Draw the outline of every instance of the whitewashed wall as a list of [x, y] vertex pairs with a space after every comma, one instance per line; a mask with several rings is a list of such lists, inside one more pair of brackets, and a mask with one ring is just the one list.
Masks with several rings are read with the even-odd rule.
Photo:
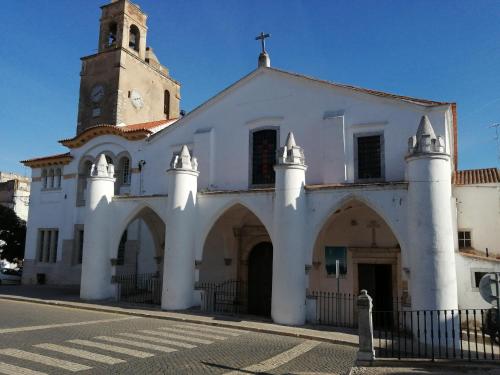
[[487, 247], [489, 252], [490, 256], [500, 256], [500, 188], [499, 184], [483, 184], [477, 185], [454, 186], [453, 193], [456, 199], [457, 211], [457, 230], [471, 230], [472, 248], [485, 253]]
[[497, 261], [471, 257], [456, 253], [456, 266], [458, 289], [458, 294], [459, 308], [463, 309], [470, 308], [478, 309], [479, 308], [488, 308], [492, 306], [485, 301], [484, 301], [474, 283], [474, 272], [493, 272], [491, 271], [500, 272], [500, 260]]

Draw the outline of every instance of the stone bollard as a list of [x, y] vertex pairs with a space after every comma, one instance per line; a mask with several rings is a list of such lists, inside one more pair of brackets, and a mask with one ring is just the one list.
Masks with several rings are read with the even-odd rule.
[[357, 359], [358, 362], [372, 362], [375, 358], [375, 354], [373, 340], [373, 332], [372, 309], [373, 305], [372, 302], [372, 298], [368, 295], [366, 290], [361, 290], [361, 294], [357, 297], [358, 315], [359, 349], [358, 348]]

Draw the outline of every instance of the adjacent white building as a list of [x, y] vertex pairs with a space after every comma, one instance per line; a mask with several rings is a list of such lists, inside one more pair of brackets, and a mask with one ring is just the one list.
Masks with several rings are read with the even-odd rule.
[[[34, 283], [38, 273], [46, 274], [47, 283], [81, 285], [81, 297], [89, 300], [111, 298], [117, 294], [112, 275], [157, 274], [162, 278], [162, 309], [186, 309], [200, 303], [195, 283], [238, 281], [247, 287], [246, 312], [271, 316], [278, 323], [300, 325], [305, 322], [308, 290], [337, 290], [333, 275], [336, 259], [341, 263], [340, 292], [356, 294], [367, 288], [379, 308], [390, 306], [392, 298], [400, 298], [413, 309], [446, 309], [484, 306], [477, 293], [478, 273], [500, 269], [500, 174], [496, 168], [473, 171], [458, 171], [456, 104], [402, 96], [329, 82], [273, 68], [265, 51], [259, 57], [259, 67], [183, 117], [178, 117], [179, 86], [150, 52], [142, 54], [146, 42], [145, 13], [127, 0], [117, 0], [103, 7], [99, 53], [83, 59], [79, 123], [76, 137], [59, 141], [70, 150], [64, 154], [23, 161], [32, 168], [32, 185], [23, 282]], [[122, 86], [117, 87], [105, 73], [108, 62], [116, 69]], [[174, 90], [147, 83], [152, 74], [171, 84]], [[142, 74], [122, 68], [130, 60], [144, 69]], [[115, 53], [119, 62], [105, 58]]]

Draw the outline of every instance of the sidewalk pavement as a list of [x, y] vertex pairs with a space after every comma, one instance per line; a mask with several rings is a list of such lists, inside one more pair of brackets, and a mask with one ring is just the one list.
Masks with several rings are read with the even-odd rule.
[[358, 347], [358, 340], [357, 329], [346, 329], [321, 326], [312, 326], [294, 327], [276, 324], [272, 323], [269, 319], [259, 319], [258, 317], [248, 316], [208, 315], [195, 310], [175, 311], [177, 312], [162, 311], [159, 307], [125, 303], [112, 300], [86, 302], [79, 299], [79, 290], [74, 288], [46, 286], [16, 285], [0, 286], [0, 299], [44, 304], [95, 311], [144, 317], [151, 318], [172, 320], [223, 327], [239, 329], [249, 331], [274, 334]]

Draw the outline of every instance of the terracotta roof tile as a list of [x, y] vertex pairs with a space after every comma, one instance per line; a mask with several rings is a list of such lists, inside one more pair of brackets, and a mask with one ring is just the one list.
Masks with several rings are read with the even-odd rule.
[[453, 178], [453, 184], [458, 185], [468, 185], [481, 184], [496, 183], [500, 183], [500, 170], [497, 168], [487, 168], [483, 169], [478, 169], [455, 171]]
[[36, 167], [45, 165], [68, 164], [73, 158], [69, 152], [66, 153], [58, 154], [41, 157], [29, 159], [21, 161], [24, 165], [32, 167]]
[[74, 137], [61, 140], [58, 142], [69, 148], [76, 148], [81, 146], [96, 137], [103, 135], [116, 135], [121, 136], [129, 140], [138, 140], [143, 139], [156, 132], [153, 129], [161, 127], [167, 127], [177, 121], [177, 119], [172, 119], [170, 120], [161, 120], [143, 123], [119, 126], [119, 125], [102, 124], [90, 127], [78, 134]]

